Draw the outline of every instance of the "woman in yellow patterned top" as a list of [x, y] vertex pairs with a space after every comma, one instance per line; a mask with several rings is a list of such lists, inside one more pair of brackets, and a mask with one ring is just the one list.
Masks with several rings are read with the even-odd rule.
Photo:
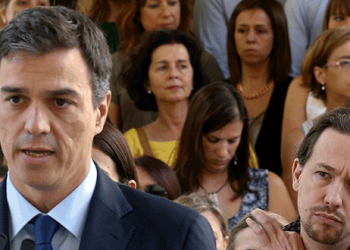
[[204, 80], [202, 74], [200, 63], [200, 50], [193, 38], [177, 30], [163, 30], [147, 33], [143, 38], [137, 51], [130, 56], [130, 67], [122, 73], [124, 82], [128, 83], [127, 88], [128, 92], [138, 109], [148, 111], [158, 111], [158, 118], [153, 122], [138, 129], [133, 128], [127, 131], [124, 135], [128, 142], [134, 158], [143, 155], [151, 155], [163, 161], [171, 167], [175, 159], [178, 143], [187, 114], [190, 98], [203, 84]]

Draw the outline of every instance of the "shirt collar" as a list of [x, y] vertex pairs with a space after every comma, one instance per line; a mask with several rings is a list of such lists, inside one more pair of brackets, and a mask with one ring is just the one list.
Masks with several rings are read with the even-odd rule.
[[[62, 201], [51, 210], [48, 214], [50, 216], [58, 222], [80, 240], [81, 238], [90, 202], [96, 185], [97, 177], [97, 173], [96, 166], [91, 159], [89, 173], [80, 185]], [[32, 205], [20, 194], [11, 181], [9, 173], [8, 175], [6, 184], [7, 200], [9, 206], [10, 216], [9, 220], [10, 224], [10, 240], [12, 240], [19, 232], [32, 218], [41, 213], [39, 210]]]

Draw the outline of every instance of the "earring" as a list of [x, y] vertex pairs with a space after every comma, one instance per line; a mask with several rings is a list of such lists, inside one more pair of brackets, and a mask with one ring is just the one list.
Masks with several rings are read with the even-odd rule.
[[234, 165], [237, 166], [238, 162], [237, 156], [235, 154], [234, 159]]
[[321, 90], [324, 91], [325, 91], [326, 87], [325, 88], [325, 84], [321, 84]]
[[152, 94], [151, 90], [147, 90], [147, 92], [150, 96]]

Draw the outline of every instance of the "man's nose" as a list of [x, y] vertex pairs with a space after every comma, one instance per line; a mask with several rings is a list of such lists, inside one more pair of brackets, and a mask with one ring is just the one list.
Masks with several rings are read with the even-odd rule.
[[28, 109], [30, 110], [27, 110], [28, 114], [26, 117], [25, 128], [26, 131], [30, 134], [35, 135], [42, 134], [46, 134], [50, 132], [50, 125], [48, 117], [46, 112], [44, 108], [37, 105], [36, 106], [32, 105], [34, 106]]
[[341, 207], [343, 199], [344, 186], [342, 183], [335, 181], [328, 185], [325, 198], [325, 202], [326, 204], [337, 208]]

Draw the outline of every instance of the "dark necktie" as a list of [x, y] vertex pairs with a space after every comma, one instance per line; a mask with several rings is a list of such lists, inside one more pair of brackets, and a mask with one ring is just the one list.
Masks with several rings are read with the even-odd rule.
[[58, 226], [58, 223], [53, 219], [50, 216], [46, 215], [44, 216], [40, 215], [36, 218], [34, 228], [35, 243], [36, 245], [35, 250], [51, 250], [53, 249], [51, 243], [51, 241], [56, 230]]

